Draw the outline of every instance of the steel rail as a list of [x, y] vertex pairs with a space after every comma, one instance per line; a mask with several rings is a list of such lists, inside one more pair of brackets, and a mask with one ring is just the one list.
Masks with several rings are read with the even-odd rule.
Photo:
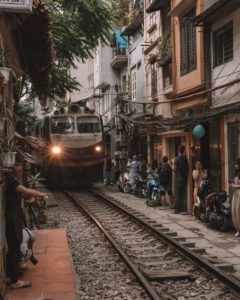
[[156, 292], [151, 285], [138, 269], [138, 268], [124, 251], [118, 244], [113, 237], [109, 234], [105, 228], [94, 215], [90, 212], [88, 210], [85, 206], [79, 203], [69, 191], [65, 190], [64, 191], [64, 192], [77, 206], [81, 208], [84, 212], [96, 225], [104, 234], [105, 236], [117, 251], [122, 258], [132, 271], [141, 284], [153, 300], [160, 300], [162, 299]]
[[214, 275], [224, 283], [230, 287], [237, 292], [240, 293], [240, 281], [239, 281], [232, 277], [222, 270], [198, 255], [189, 250], [187, 247], [179, 243], [158, 229], [122, 207], [122, 206], [112, 200], [112, 198], [100, 192], [90, 189], [92, 190], [87, 190], [94, 195], [99, 197], [106, 201], [110, 202], [112, 206], [117, 207], [118, 209], [148, 228], [162, 239], [175, 248], [178, 252], [182, 254], [189, 259], [195, 262], [208, 272]]

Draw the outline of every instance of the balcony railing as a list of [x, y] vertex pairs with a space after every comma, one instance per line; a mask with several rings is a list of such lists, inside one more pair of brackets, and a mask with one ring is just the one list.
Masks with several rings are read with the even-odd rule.
[[32, 0], [0, 0], [0, 12], [4, 11], [5, 12], [9, 12], [18, 13], [16, 12], [23, 13], [31, 13], [32, 9]]
[[120, 49], [114, 48], [113, 51], [113, 59], [111, 63], [111, 66], [114, 68], [118, 69], [122, 68], [126, 63], [127, 65], [128, 60], [127, 49]]

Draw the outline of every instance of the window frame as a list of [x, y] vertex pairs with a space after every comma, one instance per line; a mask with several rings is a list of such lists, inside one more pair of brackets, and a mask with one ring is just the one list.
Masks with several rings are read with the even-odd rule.
[[196, 69], [197, 69], [197, 43], [196, 34], [197, 36], [196, 28], [193, 23], [189, 20], [186, 19], [194, 18], [196, 15], [196, 7], [194, 7], [184, 15], [183, 16], [179, 18], [180, 42], [180, 75], [183, 76], [191, 72]]
[[[212, 32], [213, 53], [213, 67], [217, 67], [228, 62], [232, 61], [234, 58], [234, 37], [233, 24], [233, 20], [230, 21]], [[231, 29], [231, 47], [230, 52], [231, 50], [231, 56], [227, 58], [225, 56], [227, 51], [229, 51], [229, 49], [226, 49], [226, 43], [225, 45], [226, 39], [225, 34], [227, 30], [228, 30]], [[217, 39], [218, 37], [219, 39], [220, 35], [223, 35], [222, 44], [222, 57], [220, 57], [220, 45], [216, 43], [218, 42]], [[219, 60], [222, 59], [221, 61]], [[224, 38], [225, 36], [225, 40]], [[217, 56], [218, 54], [218, 58]]]

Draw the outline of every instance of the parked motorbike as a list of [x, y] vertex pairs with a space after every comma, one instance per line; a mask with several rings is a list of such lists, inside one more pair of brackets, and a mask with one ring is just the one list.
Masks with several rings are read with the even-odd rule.
[[230, 204], [228, 200], [228, 196], [226, 192], [216, 192], [210, 193], [210, 186], [209, 181], [205, 181], [200, 189], [198, 193], [197, 202], [194, 208], [195, 215], [198, 219], [202, 221], [211, 223], [222, 231], [227, 231], [228, 227], [231, 222], [231, 211]]
[[144, 197], [146, 196], [147, 184], [147, 179], [142, 176], [143, 175], [138, 174], [132, 185], [132, 190], [133, 194], [137, 196], [138, 197]]
[[117, 182], [116, 183], [116, 187], [118, 191], [126, 193], [130, 193], [132, 189], [132, 186], [129, 181], [129, 176], [128, 172], [124, 172], [120, 174]]
[[160, 183], [158, 178], [157, 177], [153, 177], [155, 178], [150, 179], [148, 183], [147, 200], [146, 202], [147, 206], [154, 207], [154, 208], [158, 205], [160, 204]]

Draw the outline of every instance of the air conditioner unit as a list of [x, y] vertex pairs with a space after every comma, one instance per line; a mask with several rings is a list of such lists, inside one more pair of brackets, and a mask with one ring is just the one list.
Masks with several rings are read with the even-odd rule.
[[32, 11], [32, 0], [0, 0], [0, 11], [2, 11], [12, 13], [31, 13]]

